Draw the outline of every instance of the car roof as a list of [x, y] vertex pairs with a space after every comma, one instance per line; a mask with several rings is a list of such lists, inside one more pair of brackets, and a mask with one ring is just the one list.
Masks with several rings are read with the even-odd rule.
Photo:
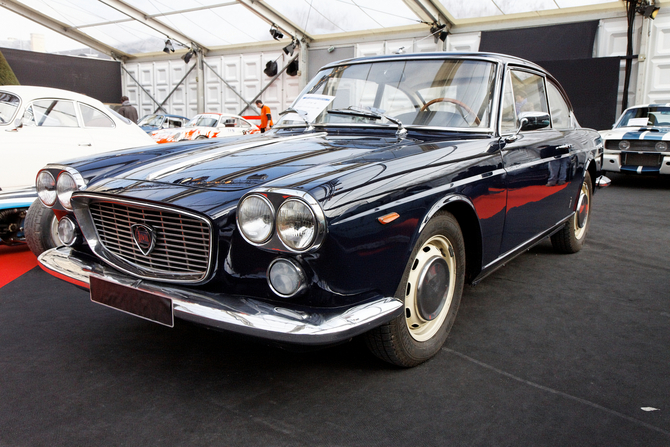
[[84, 102], [93, 102], [101, 104], [99, 100], [83, 94], [57, 88], [37, 86], [13, 85], [0, 85], [0, 91], [4, 91], [20, 95], [22, 100], [31, 100], [37, 98], [49, 97], [76, 100]]
[[468, 59], [487, 59], [493, 62], [510, 63], [531, 67], [540, 71], [547, 72], [540, 66], [527, 60], [514, 56], [496, 53], [484, 52], [423, 52], [421, 53], [413, 53], [385, 55], [369, 56], [347, 59], [327, 64], [322, 68], [327, 68], [354, 62], [358, 63], [388, 60], [415, 60], [438, 59], [451, 59], [455, 58]]

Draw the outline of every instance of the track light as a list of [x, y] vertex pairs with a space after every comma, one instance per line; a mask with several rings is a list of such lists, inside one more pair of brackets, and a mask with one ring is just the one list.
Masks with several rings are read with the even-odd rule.
[[291, 40], [293, 41], [285, 47], [283, 49], [284, 53], [288, 55], [292, 56], [297, 45], [295, 40]]
[[655, 19], [660, 9], [660, 7], [659, 7], [654, 4], [651, 4], [647, 5], [642, 5], [637, 8], [637, 12], [647, 18]]
[[442, 41], [443, 43], [446, 39], [448, 34], [448, 32], [446, 29], [446, 25], [439, 25], [435, 23], [431, 26], [430, 31], [430, 32], [432, 36], [433, 34], [435, 43], [437, 43], [438, 39]]
[[187, 65], [195, 53], [193, 49], [191, 47], [187, 53], [182, 56], [182, 58], [184, 61]]
[[292, 61], [287, 65], [286, 73], [290, 76], [295, 76], [298, 74], [299, 68], [299, 63], [297, 59]]
[[165, 42], [165, 46], [163, 50], [166, 54], [169, 54], [170, 52], [174, 52], [175, 50], [172, 43], [171, 43], [170, 39], [167, 39]]
[[277, 28], [273, 23], [269, 31], [273, 38], [276, 40], [282, 39], [284, 36]]

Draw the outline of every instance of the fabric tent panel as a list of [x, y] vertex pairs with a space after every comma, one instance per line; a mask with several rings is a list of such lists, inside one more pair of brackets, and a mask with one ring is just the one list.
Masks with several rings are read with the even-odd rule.
[[82, 0], [70, 0], [62, 2], [56, 2], [48, 0], [22, 0], [21, 3], [46, 15], [56, 20], [76, 27], [113, 21], [128, 19], [126, 15], [98, 1]]

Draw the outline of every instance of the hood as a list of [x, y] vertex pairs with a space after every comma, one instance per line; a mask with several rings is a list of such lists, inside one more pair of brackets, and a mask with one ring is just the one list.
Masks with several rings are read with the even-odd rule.
[[656, 127], [648, 126], [646, 127], [623, 127], [599, 132], [604, 139], [641, 140], [670, 140], [670, 129], [666, 127]]
[[160, 201], [190, 208], [212, 215], [224, 208], [234, 206], [242, 195], [248, 191], [260, 187], [294, 188], [310, 192], [315, 199], [322, 201], [343, 191], [351, 191], [362, 185], [376, 181], [385, 186], [403, 176], [412, 175], [416, 182], [422, 177], [421, 170], [460, 160], [468, 160], [487, 151], [488, 143], [481, 141], [482, 136], [454, 141], [426, 142], [410, 139], [398, 141], [394, 138], [374, 137], [329, 136], [325, 133], [299, 134], [286, 136], [268, 135], [236, 140], [232, 143], [206, 146], [169, 154], [108, 172], [89, 183], [89, 191], [112, 193], [145, 200]]

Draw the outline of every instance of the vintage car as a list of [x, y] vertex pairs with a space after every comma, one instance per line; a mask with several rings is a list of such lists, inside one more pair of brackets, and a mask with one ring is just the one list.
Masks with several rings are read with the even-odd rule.
[[59, 89], [43, 87], [6, 85], [0, 87], [0, 150], [2, 154], [2, 164], [0, 168], [0, 189], [2, 193], [0, 200], [0, 243], [12, 243], [23, 241], [23, 219], [28, 208], [37, 198], [34, 188], [36, 172], [47, 163], [113, 150], [154, 144], [153, 140], [135, 124], [115, 112], [96, 99], [81, 94]]
[[156, 130], [150, 134], [157, 143], [165, 143], [199, 139], [229, 137], [228, 136], [253, 134], [260, 132], [259, 128], [241, 116], [217, 113], [204, 113], [196, 116], [181, 129], [170, 129]]
[[155, 131], [163, 129], [172, 129], [172, 133], [174, 133], [173, 129], [185, 127], [185, 126], [190, 120], [187, 118], [179, 115], [165, 114], [152, 114], [142, 117], [138, 123], [138, 126], [147, 133], [150, 134]]
[[[342, 342], [363, 334], [372, 352], [385, 361], [408, 368], [427, 360], [439, 351], [452, 327], [465, 282], [474, 283], [548, 236], [558, 252], [571, 253], [582, 249], [591, 221], [591, 203], [602, 156], [602, 140], [596, 131], [579, 127], [565, 92], [551, 75], [531, 62], [496, 54], [434, 54], [377, 56], [343, 61], [323, 67], [271, 131], [258, 136], [167, 145], [96, 160], [47, 165], [36, 177], [40, 199], [61, 215], [58, 232], [65, 245], [45, 252], [38, 258], [44, 271], [89, 290], [92, 301], [171, 327], [177, 318], [287, 344], [324, 345]], [[517, 112], [515, 97], [524, 95], [526, 110]]]
[[611, 130], [601, 131], [601, 135], [604, 141], [603, 171], [638, 174], [670, 174], [670, 104], [649, 104], [633, 106], [624, 111]]

